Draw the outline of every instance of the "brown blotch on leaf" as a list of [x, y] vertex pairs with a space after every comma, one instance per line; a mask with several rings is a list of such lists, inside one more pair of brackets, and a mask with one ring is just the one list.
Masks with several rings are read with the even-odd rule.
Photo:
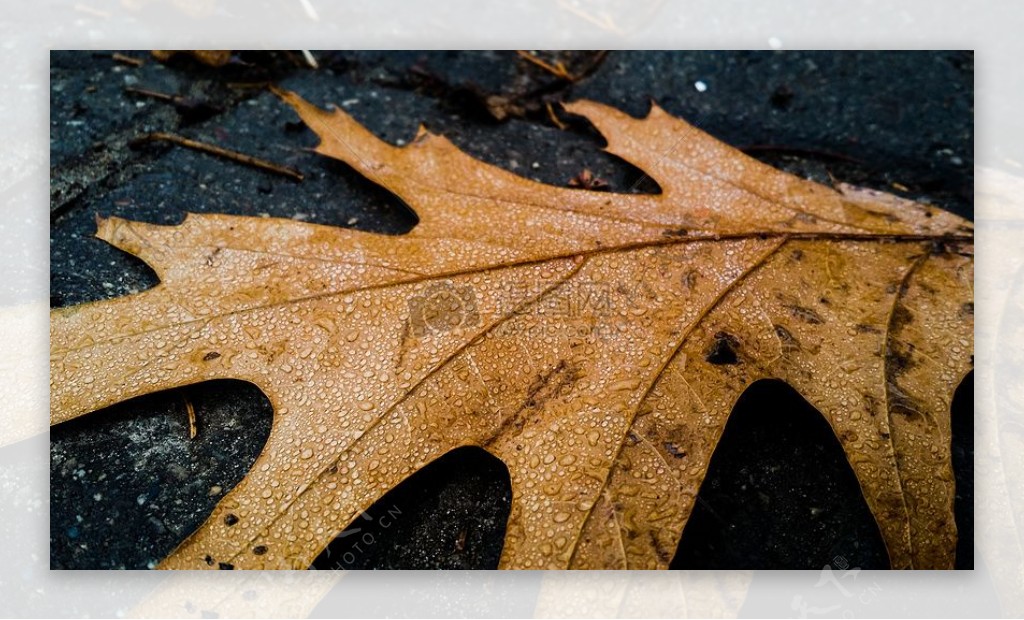
[[673, 553], [662, 547], [654, 532], [654, 530], [648, 529], [648, 536], [650, 544], [658, 557], [662, 562], [667, 563], [672, 559]]
[[526, 408], [539, 408], [546, 401], [557, 398], [568, 392], [576, 381], [578, 377], [578, 371], [571, 363], [563, 359], [551, 370], [547, 373], [538, 375], [534, 381], [528, 388], [525, 404]]
[[730, 365], [739, 363], [737, 352], [739, 345], [738, 339], [733, 335], [723, 331], [720, 331], [715, 334], [714, 339], [708, 350], [705, 358], [709, 363], [717, 365]]
[[893, 310], [892, 317], [890, 323], [890, 330], [894, 331], [898, 331], [903, 327], [913, 322], [914, 320], [914, 316], [912, 312], [904, 306], [897, 304]]
[[907, 418], [910, 421], [927, 421], [934, 422], [933, 416], [925, 412], [925, 408], [912, 397], [905, 392], [894, 382], [888, 382], [889, 402], [889, 409], [892, 414]]
[[916, 348], [913, 344], [904, 344], [895, 340], [888, 347], [885, 365], [886, 367], [886, 374], [890, 377], [896, 377], [904, 373], [913, 368], [917, 365], [914, 355]]

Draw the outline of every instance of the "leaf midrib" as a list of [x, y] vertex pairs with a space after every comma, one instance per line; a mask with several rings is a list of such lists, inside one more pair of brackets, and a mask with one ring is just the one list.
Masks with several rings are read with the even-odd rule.
[[[209, 315], [117, 336], [57, 351], [64, 354], [157, 332], [167, 329], [182, 327], [197, 323], [206, 324], [218, 319], [272, 308], [359, 292], [381, 290], [402, 285], [502, 270], [514, 267], [539, 264], [576, 257], [587, 258], [594, 256], [630, 252], [652, 247], [669, 246], [703, 242], [730, 241], [757, 239], [764, 240], [780, 238], [785, 242], [793, 240], [844, 241], [873, 241], [881, 243], [909, 243], [942, 241], [973, 244], [973, 235], [941, 234], [891, 234], [810, 232], [806, 233], [758, 232], [745, 233], [703, 234], [689, 235], [685, 237], [654, 240], [550, 255], [539, 258], [509, 261], [504, 263], [431, 274], [424, 274], [406, 279], [318, 293]], [[93, 306], [131, 297], [130, 295], [86, 303], [72, 307], [77, 312]], [[160, 287], [169, 287], [162, 281], [152, 291]]]

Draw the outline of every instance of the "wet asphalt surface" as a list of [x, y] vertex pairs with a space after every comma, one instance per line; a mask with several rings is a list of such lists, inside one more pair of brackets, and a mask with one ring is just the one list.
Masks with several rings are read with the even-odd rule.
[[[51, 59], [51, 307], [59, 307], [136, 292], [156, 284], [155, 274], [140, 261], [92, 237], [97, 213], [164, 224], [179, 223], [187, 212], [268, 215], [397, 235], [409, 230], [416, 220], [399, 201], [341, 164], [307, 152], [316, 139], [263, 85], [273, 82], [316, 103], [341, 105], [376, 134], [392, 142], [411, 140], [420, 122], [480, 159], [535, 179], [561, 185], [587, 167], [618, 191], [658, 191], [637, 169], [600, 151], [601, 140], [585, 123], [570, 119], [566, 131], [553, 126], [545, 104], [580, 98], [596, 99], [640, 116], [652, 101], [768, 163], [826, 183], [831, 177], [931, 202], [969, 218], [973, 215], [973, 57], [970, 53], [628, 52], [559, 54], [578, 81], [561, 80], [507, 52], [315, 52], [321, 68], [308, 69], [297, 54], [245, 53], [227, 67], [211, 68], [183, 58], [164, 66], [140, 52], [125, 52], [144, 61], [140, 67], [118, 61], [108, 52], [52, 52]], [[147, 568], [168, 553], [197, 526], [254, 461], [268, 433], [272, 413], [267, 399], [250, 384], [222, 381], [144, 397], [51, 429], [50, 564], [52, 568]], [[673, 568], [820, 568], [826, 564], [883, 569], [888, 564], [880, 536], [835, 438], [819, 415], [786, 385], [766, 383], [753, 386], [735, 410], [673, 562]], [[445, 456], [381, 499], [316, 561], [316, 568], [495, 568], [511, 496], [505, 467], [480, 450], [466, 449]], [[959, 568], [973, 568], [973, 391], [968, 378], [954, 405], [954, 459], [958, 485]], [[182, 148], [158, 144], [132, 145], [133, 138], [152, 131], [170, 131], [298, 168], [307, 176], [301, 183]], [[199, 421], [199, 436], [189, 441], [184, 399], [193, 402]], [[137, 90], [177, 96], [172, 102]]]

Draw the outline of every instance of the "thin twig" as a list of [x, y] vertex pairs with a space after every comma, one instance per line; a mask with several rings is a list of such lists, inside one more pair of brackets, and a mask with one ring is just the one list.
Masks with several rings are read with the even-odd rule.
[[604, 62], [608, 54], [608, 50], [599, 50], [589, 59], [589, 63], [583, 68], [576, 73], [574, 81], [578, 82], [588, 77], [596, 71]]
[[137, 67], [141, 67], [144, 63], [142, 59], [125, 55], [120, 53], [116, 52], [112, 54], [111, 58], [115, 61], [130, 65]]
[[561, 130], [565, 130], [568, 126], [568, 125], [560, 120], [557, 116], [550, 102], [545, 102], [546, 109], [548, 114], [549, 118], [556, 127]]
[[572, 82], [576, 81], [576, 77], [572, 75], [561, 61], [557, 61], [554, 65], [523, 50], [517, 50], [517, 54], [523, 59], [545, 70], [559, 78]]
[[157, 141], [170, 142], [182, 146], [221, 157], [233, 161], [258, 168], [300, 181], [304, 180], [304, 175], [296, 169], [284, 166], [248, 155], [173, 134], [162, 132], [154, 132], [143, 136], [133, 141], [133, 144]]
[[194, 439], [197, 435], [197, 427], [195, 410], [193, 405], [187, 396], [183, 396], [184, 401], [188, 417], [189, 429], [189, 438]]
[[131, 87], [127, 87], [123, 90], [127, 93], [139, 95], [169, 102], [175, 102], [181, 99], [181, 97], [160, 92], [146, 89]]

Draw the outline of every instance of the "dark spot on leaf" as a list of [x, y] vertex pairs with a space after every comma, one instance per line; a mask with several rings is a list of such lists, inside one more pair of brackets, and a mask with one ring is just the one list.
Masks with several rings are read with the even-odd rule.
[[666, 549], [661, 546], [652, 528], [647, 531], [650, 544], [661, 561], [667, 564], [672, 558], [672, 554]]
[[671, 442], [664, 442], [663, 446], [667, 452], [671, 455], [676, 458], [684, 458], [687, 454], [686, 450], [681, 449]]
[[917, 421], [934, 422], [929, 415], [924, 412], [925, 408], [918, 404], [916, 400], [905, 392], [894, 382], [888, 382], [889, 402], [889, 406], [891, 413], [905, 418], [909, 421]]
[[822, 324], [824, 321], [821, 316], [811, 309], [796, 305], [790, 305], [786, 307], [794, 317], [810, 324]]
[[263, 555], [267, 553], [268, 549], [265, 545], [259, 545], [254, 547], [252, 551], [254, 555]]
[[943, 255], [951, 253], [951, 249], [946, 240], [939, 238], [931, 240], [930, 253], [934, 256]]
[[682, 276], [682, 282], [683, 286], [687, 289], [692, 289], [696, 283], [698, 276], [697, 270], [690, 270]]
[[728, 365], [740, 363], [736, 351], [739, 346], [739, 342], [735, 336], [723, 331], [720, 331], [715, 334], [714, 339], [706, 355], [706, 361], [713, 364], [720, 365]]
[[886, 375], [890, 377], [895, 377], [901, 375], [914, 367], [918, 364], [914, 359], [915, 345], [898, 341], [894, 341], [889, 344], [885, 365], [886, 369]]
[[881, 330], [875, 326], [861, 323], [856, 325], [854, 329], [858, 333], [881, 333]]
[[214, 258], [221, 252], [222, 248], [220, 247], [215, 247], [212, 252], [209, 253], [206, 258], [206, 262], [208, 266], [214, 266]]
[[863, 395], [864, 401], [867, 407], [867, 410], [870, 416], [874, 417], [877, 415], [879, 407], [879, 402], [877, 398], [872, 395], [864, 393]]
[[684, 237], [689, 234], [689, 230], [685, 228], [675, 228], [673, 229], [669, 229], [663, 230], [662, 235], [668, 237]]
[[821, 297], [818, 302], [822, 304], [823, 305], [830, 305], [831, 303], [829, 299], [825, 297]]
[[890, 324], [891, 330], [896, 331], [913, 322], [914, 316], [912, 312], [902, 305], [896, 305], [893, 312]]
[[775, 324], [773, 326], [776, 334], [781, 342], [784, 349], [799, 349], [800, 345], [798, 341], [791, 333], [788, 329], [781, 325]]
[[909, 406], [905, 401], [892, 401], [890, 408], [893, 415], [897, 415], [906, 418], [911, 421], [912, 421], [918, 418], [923, 419], [923, 415], [917, 410]]
[[960, 310], [960, 314], [961, 318], [974, 317], [974, 306], [973, 302], [967, 302], [962, 304]]
[[210, 352], [203, 356], [203, 361], [210, 361], [218, 358], [222, 355], [218, 352]]
[[220, 562], [218, 565], [218, 569], [221, 570], [234, 570], [234, 567], [235, 568], [233, 564], [224, 562]]
[[204, 560], [207, 564], [208, 565], [212, 566], [214, 564], [214, 560], [211, 555], [206, 555], [204, 559]]
[[797, 261], [801, 261], [803, 258], [804, 254], [802, 250], [800, 249], [794, 249], [791, 253], [792, 258]]
[[527, 389], [527, 398], [525, 402], [525, 407], [536, 408], [549, 400], [560, 397], [570, 390], [578, 378], [578, 371], [575, 366], [563, 359], [551, 370], [544, 374], [539, 374]]
[[239, 518], [234, 514], [229, 512], [224, 518], [224, 523], [229, 526], [232, 526], [239, 522]]

